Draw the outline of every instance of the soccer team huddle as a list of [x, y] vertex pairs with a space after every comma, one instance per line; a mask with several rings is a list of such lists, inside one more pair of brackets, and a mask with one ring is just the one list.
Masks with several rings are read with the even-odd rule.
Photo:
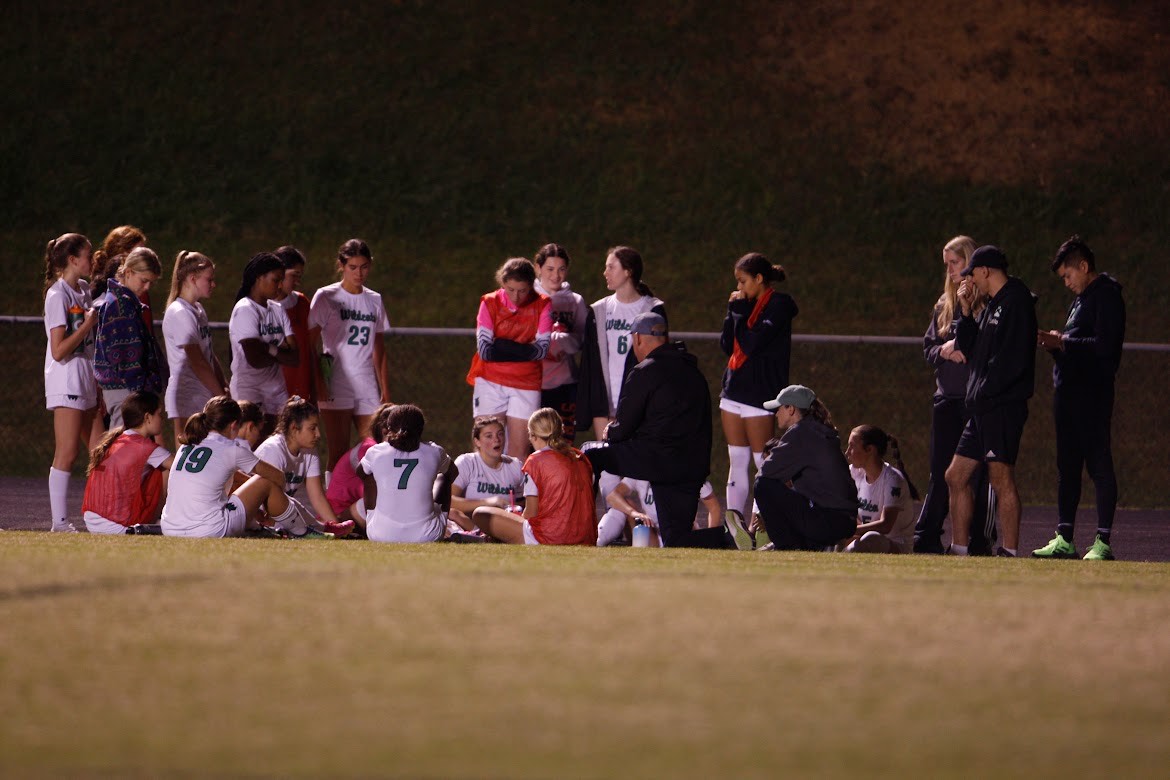
[[[607, 251], [603, 274], [610, 294], [588, 307], [567, 281], [571, 257], [560, 244], [543, 245], [533, 258], [510, 258], [496, 271], [497, 288], [480, 297], [475, 346], [466, 380], [474, 388], [470, 451], [452, 460], [444, 448], [424, 438], [426, 419], [418, 405], [391, 402], [384, 338], [391, 328], [381, 295], [365, 286], [374, 255], [360, 238], [343, 242], [335, 259], [339, 279], [308, 298], [298, 290], [307, 260], [294, 246], [258, 253], [245, 265], [229, 324], [231, 381], [215, 355], [205, 302], [216, 289], [216, 264], [199, 251], [177, 253], [157, 344], [150, 295], [164, 268], [140, 229], [115, 227], [96, 252], [84, 236], [70, 232], [48, 243], [45, 256], [46, 406], [54, 413], [55, 449], [49, 480], [52, 531], [74, 531], [66, 503], [71, 470], [82, 446], [90, 453], [81, 517], [90, 533], [149, 533], [193, 537], [255, 536], [361, 538], [383, 542], [489, 541], [541, 545], [644, 545], [905, 553], [941, 551], [942, 519], [951, 512], [955, 553], [993, 541], [996, 501], [1002, 506], [1031, 391], [1033, 360], [1020, 366], [1019, 388], [1002, 402], [977, 389], [952, 411], [962, 417], [956, 442], [938, 412], [954, 394], [956, 365], [967, 383], [967, 355], [1002, 351], [1000, 291], [1014, 292], [1002, 253], [960, 236], [943, 250], [948, 276], [925, 339], [925, 355], [938, 369], [930, 489], [917, 523], [908, 502], [916, 496], [893, 438], [872, 424], [854, 428], [843, 451], [829, 412], [811, 389], [789, 382], [792, 322], [799, 310], [790, 295], [775, 290], [785, 271], [757, 252], [737, 261], [720, 343], [728, 357], [718, 406], [730, 462], [724, 511], [709, 482], [711, 427], [709, 390], [693, 356], [668, 336], [665, 304], [643, 282], [643, 260], [635, 249], [623, 245]], [[1013, 555], [1019, 527], [1009, 502], [1001, 550]], [[1062, 505], [1062, 526], [1046, 557], [1071, 557], [1057, 541], [1072, 538]], [[1070, 342], [1031, 335], [1060, 359]], [[161, 444], [168, 417], [177, 443], [173, 455]], [[954, 460], [940, 470], [935, 449]], [[978, 499], [991, 479], [990, 507]], [[579, 433], [592, 440], [579, 449], [572, 444]], [[597, 491], [606, 504], [598, 518]]]

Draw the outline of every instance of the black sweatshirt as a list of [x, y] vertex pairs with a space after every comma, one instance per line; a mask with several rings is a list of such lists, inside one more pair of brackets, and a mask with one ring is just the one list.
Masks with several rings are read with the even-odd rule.
[[1071, 302], [1063, 332], [1063, 350], [1052, 351], [1055, 362], [1053, 373], [1054, 386], [1087, 389], [1106, 388], [1113, 384], [1120, 363], [1126, 323], [1126, 311], [1119, 282], [1102, 272]]
[[955, 344], [967, 356], [969, 371], [966, 398], [967, 408], [973, 413], [983, 413], [1008, 403], [1027, 401], [1033, 395], [1037, 341], [1037, 322], [1034, 296], [1024, 283], [1014, 276], [1009, 278], [981, 313], [978, 322], [971, 316], [960, 317]]
[[659, 460], [655, 467], [662, 482], [705, 481], [709, 473], [712, 440], [711, 401], [709, 387], [696, 359], [681, 342], [669, 342], [656, 348], [631, 370], [622, 388], [615, 420], [608, 428], [607, 440], [614, 443], [635, 440], [652, 443]]
[[791, 351], [792, 321], [799, 311], [795, 301], [787, 294], [774, 292], [754, 325], [750, 328], [746, 325], [757, 301], [748, 299], [739, 299], [729, 302], [720, 339], [721, 350], [728, 355], [732, 355], [737, 341], [747, 358], [735, 372], [729, 366], [724, 372], [721, 397], [755, 407], [762, 407], [764, 402], [772, 400], [780, 390], [788, 385]]

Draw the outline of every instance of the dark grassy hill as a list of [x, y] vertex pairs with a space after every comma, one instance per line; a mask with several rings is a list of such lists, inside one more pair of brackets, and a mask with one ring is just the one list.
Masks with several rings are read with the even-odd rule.
[[[719, 327], [735, 257], [754, 248], [785, 264], [800, 307], [799, 332], [913, 334], [922, 332], [941, 279], [940, 245], [960, 231], [1005, 247], [1017, 272], [1041, 295], [1041, 322], [1058, 324], [1069, 299], [1046, 265], [1055, 247], [1074, 230], [1085, 235], [1128, 290], [1132, 341], [1170, 341], [1163, 234], [1170, 209], [1169, 26], [1157, 2], [936, 2], [746, 2], [729, 6], [701, 3], [362, 3], [119, 4], [17, 0], [0, 9], [0, 262], [11, 280], [0, 294], [0, 310], [39, 314], [40, 264], [45, 240], [76, 229], [98, 241], [113, 224], [141, 225], [165, 258], [184, 248], [205, 250], [221, 264], [221, 288], [211, 314], [225, 318], [239, 271], [251, 253], [291, 241], [312, 258], [307, 287], [328, 281], [333, 249], [351, 235], [369, 240], [378, 258], [371, 285], [383, 291], [398, 325], [470, 325], [476, 300], [503, 259], [556, 239], [573, 250], [575, 286], [590, 299], [603, 294], [600, 272], [606, 246], [628, 242], [644, 252], [649, 283], [667, 300], [675, 328], [710, 331]], [[906, 363], [907, 388], [888, 392], [915, 406], [930, 391], [917, 363]], [[1166, 413], [1152, 410], [1154, 429], [1166, 431]]]

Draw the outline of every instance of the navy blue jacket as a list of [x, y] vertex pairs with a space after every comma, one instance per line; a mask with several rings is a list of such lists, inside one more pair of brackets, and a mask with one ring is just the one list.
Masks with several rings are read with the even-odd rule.
[[762, 407], [764, 402], [774, 399], [777, 393], [788, 385], [791, 353], [792, 321], [799, 311], [795, 301], [787, 294], [774, 292], [754, 325], [749, 329], [747, 323], [755, 304], [754, 300], [740, 299], [729, 302], [721, 334], [720, 345], [724, 353], [731, 356], [736, 340], [746, 355], [746, 360], [735, 372], [729, 367], [724, 370], [721, 397], [755, 407]]
[[1094, 389], [1112, 386], [1120, 363], [1126, 323], [1126, 311], [1119, 282], [1102, 272], [1071, 302], [1063, 332], [1063, 350], [1052, 351], [1055, 362], [1053, 377], [1055, 387]]
[[931, 366], [935, 368], [936, 382], [935, 398], [961, 399], [965, 398], [969, 372], [967, 364], [954, 362], [940, 357], [941, 346], [949, 340], [956, 337], [959, 317], [953, 321], [949, 336], [945, 338], [939, 334], [937, 326], [938, 309], [936, 306], [923, 340], [924, 357]]
[[971, 316], [960, 317], [955, 344], [967, 356], [969, 372], [965, 406], [973, 413], [982, 413], [1008, 403], [1027, 401], [1034, 392], [1037, 328], [1034, 296], [1025, 284], [1017, 278], [1009, 276], [1007, 282], [987, 304], [977, 321]]

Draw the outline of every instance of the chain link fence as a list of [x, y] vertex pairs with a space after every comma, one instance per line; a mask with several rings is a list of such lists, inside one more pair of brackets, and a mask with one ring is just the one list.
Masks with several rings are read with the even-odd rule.
[[[794, 335], [791, 380], [813, 387], [828, 407], [844, 439], [851, 428], [862, 423], [876, 424], [899, 438], [909, 475], [923, 490], [926, 486], [933, 373], [922, 357], [920, 338], [910, 338]], [[1114, 450], [1123, 507], [1160, 508], [1170, 506], [1170, 462], [1165, 455], [1170, 439], [1170, 408], [1165, 397], [1170, 384], [1170, 345], [1128, 343], [1118, 380], [1114, 421]], [[454, 455], [470, 450], [471, 388], [464, 380], [475, 345], [472, 329], [395, 328], [388, 340], [392, 399], [419, 405], [427, 415], [427, 435]], [[54, 450], [52, 415], [44, 408], [43, 369], [45, 338], [42, 320], [32, 317], [0, 317], [0, 357], [4, 370], [0, 388], [0, 443], [0, 475], [40, 476], [46, 473]], [[1021, 496], [1025, 504], [1056, 504], [1055, 446], [1051, 410], [1050, 357], [1038, 354], [1036, 392], [1031, 402], [1017, 470]], [[712, 482], [721, 496], [728, 466], [717, 406], [720, 381], [726, 358], [718, 348], [716, 333], [675, 333], [697, 357], [711, 387], [715, 438], [712, 454]], [[226, 368], [229, 349], [225, 324], [214, 324], [213, 344]], [[1092, 502], [1092, 484], [1086, 477], [1084, 502]], [[84, 473], [84, 456], [75, 465], [75, 473]]]

